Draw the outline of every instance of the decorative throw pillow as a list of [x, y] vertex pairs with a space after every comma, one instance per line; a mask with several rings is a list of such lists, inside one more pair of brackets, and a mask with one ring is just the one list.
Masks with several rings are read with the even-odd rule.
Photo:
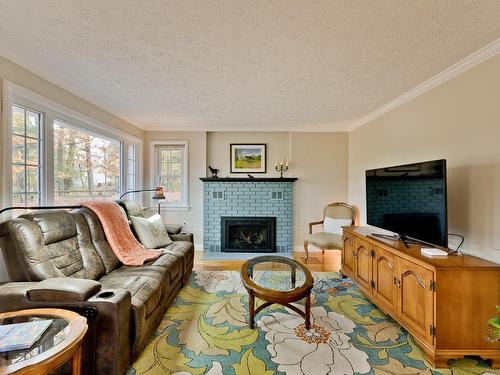
[[131, 216], [130, 217], [134, 230], [138, 237], [139, 242], [148, 249], [160, 248], [171, 244], [173, 242], [168, 235], [166, 227], [160, 215], [155, 213], [152, 217], [146, 218]]
[[349, 226], [353, 223], [351, 219], [335, 219], [330, 217], [326, 217], [324, 218], [323, 227], [323, 231], [327, 233], [337, 234], [338, 235], [342, 235], [342, 226]]

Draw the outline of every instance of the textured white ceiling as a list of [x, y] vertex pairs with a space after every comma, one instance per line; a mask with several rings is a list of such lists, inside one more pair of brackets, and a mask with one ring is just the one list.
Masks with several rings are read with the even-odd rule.
[[342, 129], [489, 43], [500, 37], [500, 0], [381, 0], [319, 1], [181, 0], [175, 1], [145, 0], [0, 0], [0, 53], [31, 70], [66, 87], [142, 128], [172, 130], [332, 130]]

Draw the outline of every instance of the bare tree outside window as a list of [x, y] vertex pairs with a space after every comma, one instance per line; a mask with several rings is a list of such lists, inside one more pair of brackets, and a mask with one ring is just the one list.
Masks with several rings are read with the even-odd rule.
[[87, 199], [118, 199], [120, 188], [120, 142], [100, 137], [60, 121], [56, 119], [54, 126], [54, 204], [66, 204]]

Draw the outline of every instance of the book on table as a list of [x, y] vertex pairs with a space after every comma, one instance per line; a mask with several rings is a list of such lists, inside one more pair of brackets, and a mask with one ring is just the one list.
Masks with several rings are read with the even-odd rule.
[[52, 319], [48, 319], [44, 320], [38, 320], [29, 322], [12, 324], [0, 325], [0, 352], [4, 352], [17, 350], [28, 349], [32, 347], [52, 324]]

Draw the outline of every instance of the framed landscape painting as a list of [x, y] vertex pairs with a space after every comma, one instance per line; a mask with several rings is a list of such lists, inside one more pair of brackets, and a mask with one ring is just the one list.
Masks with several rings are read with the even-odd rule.
[[230, 173], [266, 173], [266, 144], [230, 144]]

